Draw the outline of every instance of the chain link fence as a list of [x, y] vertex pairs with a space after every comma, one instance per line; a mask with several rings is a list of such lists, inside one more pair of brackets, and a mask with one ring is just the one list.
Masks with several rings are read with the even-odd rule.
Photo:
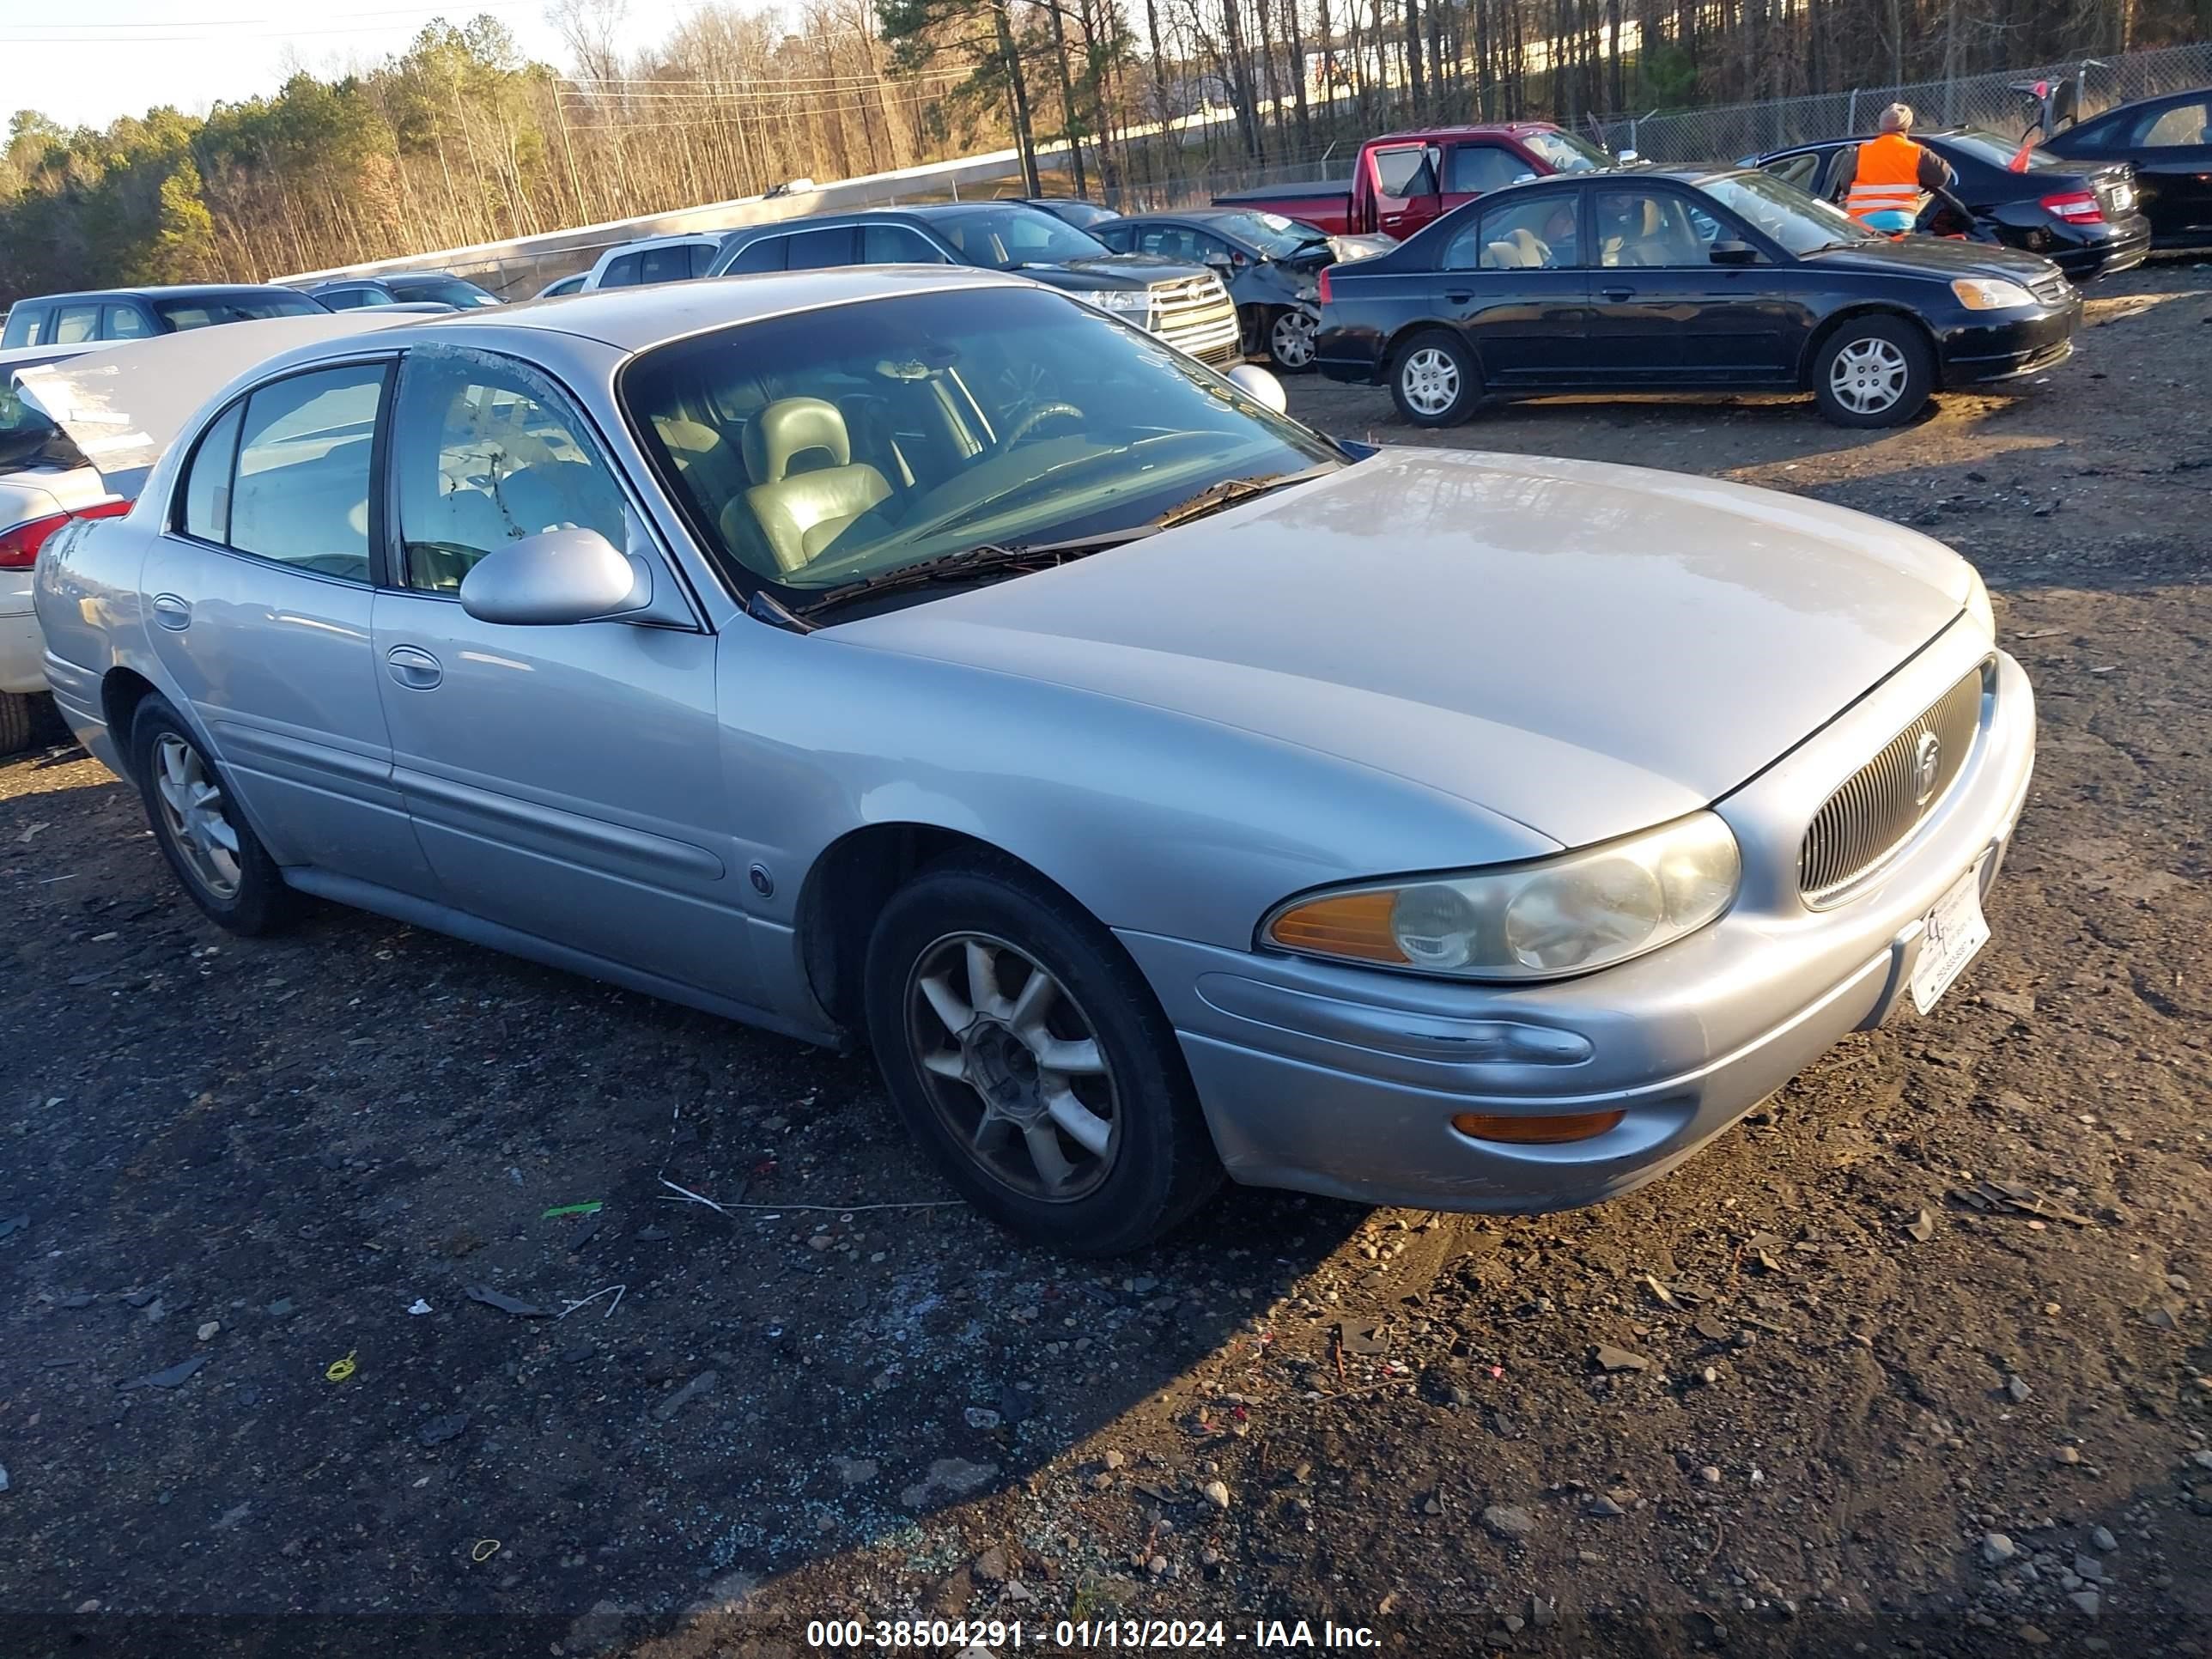
[[2039, 80], [2077, 86], [2081, 118], [2135, 99], [2212, 84], [2212, 41], [2082, 62], [1898, 85], [1877, 84], [1842, 92], [1760, 102], [1603, 118], [1595, 122], [1608, 149], [1633, 150], [1647, 160], [1669, 161], [1732, 161], [1805, 143], [1871, 132], [1882, 107], [1895, 100], [1912, 106], [1919, 126], [1978, 125], [2017, 138], [2039, 118], [2039, 104], [2026, 87]]

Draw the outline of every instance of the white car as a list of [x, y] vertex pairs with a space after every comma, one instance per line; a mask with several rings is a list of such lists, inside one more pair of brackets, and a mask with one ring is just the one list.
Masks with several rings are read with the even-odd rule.
[[38, 698], [46, 690], [43, 643], [31, 601], [36, 559], [49, 538], [73, 518], [112, 516], [129, 510], [152, 466], [183, 422], [227, 381], [277, 352], [337, 335], [427, 320], [415, 307], [393, 305], [337, 313], [325, 312], [179, 332], [98, 348], [29, 347], [0, 354], [0, 756], [18, 752], [31, 744]]
[[722, 232], [687, 234], [647, 238], [617, 245], [603, 252], [574, 292], [592, 292], [603, 289], [653, 284], [704, 276], [723, 242]]

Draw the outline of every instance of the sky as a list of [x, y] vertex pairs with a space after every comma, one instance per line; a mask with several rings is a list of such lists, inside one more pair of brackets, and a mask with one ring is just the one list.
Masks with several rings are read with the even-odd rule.
[[[16, 110], [34, 108], [66, 126], [104, 126], [116, 117], [166, 103], [199, 114], [216, 101], [236, 101], [274, 91], [295, 65], [326, 76], [403, 52], [423, 25], [441, 17], [457, 23], [483, 12], [505, 22], [529, 56], [565, 68], [569, 54], [548, 17], [546, 0], [448, 0], [443, 4], [413, 3], [410, 0], [328, 0], [327, 5], [293, 0], [0, 0], [0, 134]], [[625, 23], [641, 46], [657, 42], [703, 0], [628, 0]]]

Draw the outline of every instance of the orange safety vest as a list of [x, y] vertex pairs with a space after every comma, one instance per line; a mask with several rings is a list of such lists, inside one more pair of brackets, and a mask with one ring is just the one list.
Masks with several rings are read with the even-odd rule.
[[1856, 152], [1855, 177], [1844, 199], [1845, 212], [1862, 222], [1869, 213], [1899, 210], [1917, 212], [1924, 196], [1918, 176], [1923, 148], [1900, 133], [1886, 133], [1860, 144]]

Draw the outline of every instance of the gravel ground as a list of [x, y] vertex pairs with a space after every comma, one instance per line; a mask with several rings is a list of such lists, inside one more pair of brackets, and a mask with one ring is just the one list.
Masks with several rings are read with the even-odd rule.
[[[192, 1654], [249, 1629], [211, 1616], [322, 1612], [349, 1651], [693, 1654], [798, 1651], [813, 1618], [1019, 1620], [1033, 1647], [1061, 1620], [1182, 1619], [1251, 1648], [1273, 1620], [1358, 1626], [1401, 1652], [2204, 1653], [2212, 1637], [2212, 1182], [2207, 1167], [2212, 670], [2212, 269], [2166, 263], [2099, 289], [2075, 362], [2002, 396], [1957, 397], [1897, 434], [1842, 434], [1799, 402], [1547, 403], [1486, 417], [1441, 441], [1691, 468], [1804, 492], [1931, 529], [1983, 566], [2045, 718], [2038, 783], [1990, 915], [1996, 939], [1936, 1014], [1850, 1040], [1671, 1179], [1597, 1211], [1527, 1220], [1433, 1216], [1238, 1191], [1167, 1247], [1103, 1267], [1019, 1249], [954, 1202], [898, 1134], [869, 1067], [362, 915], [325, 910], [283, 939], [235, 942], [205, 923], [167, 878], [133, 795], [67, 744], [0, 764], [0, 1653], [111, 1652], [133, 1632]], [[1382, 393], [1302, 383], [1293, 407], [1332, 431], [1402, 439]]]

